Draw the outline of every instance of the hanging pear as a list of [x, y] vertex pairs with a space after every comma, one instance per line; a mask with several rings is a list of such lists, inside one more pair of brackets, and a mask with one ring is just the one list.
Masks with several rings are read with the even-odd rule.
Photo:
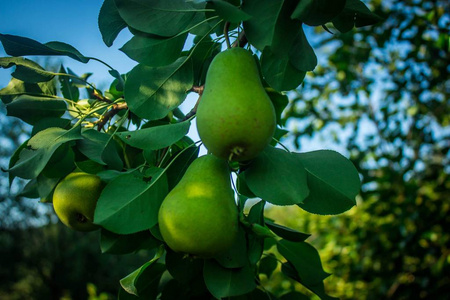
[[197, 111], [197, 127], [199, 135], [206, 148], [213, 154], [222, 158], [235, 161], [242, 161], [249, 160], [255, 157], [270, 143], [276, 127], [276, 117], [273, 105], [262, 84], [255, 60], [250, 52], [241, 48], [231, 48], [220, 53], [213, 59], [207, 73], [204, 90]]
[[230, 174], [227, 162], [212, 155], [206, 155], [196, 159], [188, 168], [181, 180], [170, 192], [163, 201], [159, 211], [159, 226], [163, 239], [172, 250], [202, 257], [210, 257], [227, 249], [233, 244], [237, 234], [238, 224], [238, 214], [230, 179]]

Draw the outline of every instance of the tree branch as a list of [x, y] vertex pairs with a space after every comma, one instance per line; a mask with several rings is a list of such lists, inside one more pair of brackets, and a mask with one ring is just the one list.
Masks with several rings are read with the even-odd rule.
[[113, 104], [112, 108], [103, 115], [102, 118], [94, 122], [97, 126], [97, 130], [100, 131], [102, 130], [106, 123], [116, 115], [120, 110], [127, 109], [128, 107], [126, 103], [121, 103], [117, 104]]

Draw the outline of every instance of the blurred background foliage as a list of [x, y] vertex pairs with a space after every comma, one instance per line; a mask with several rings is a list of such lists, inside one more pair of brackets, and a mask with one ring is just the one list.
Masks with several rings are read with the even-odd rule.
[[[303, 212], [297, 207], [270, 207], [266, 214], [278, 222], [312, 234], [308, 241], [319, 249], [325, 269], [333, 274], [325, 281], [327, 292], [342, 299], [446, 299], [450, 293], [450, 179], [450, 102], [449, 52], [450, 4], [446, 1], [372, 0], [366, 2], [384, 21], [373, 27], [365, 27], [343, 34], [331, 34], [320, 28], [315, 28], [313, 43], [319, 58], [319, 65], [296, 92], [289, 94], [291, 102], [284, 115], [286, 125], [292, 133], [283, 140], [299, 151], [313, 150], [310, 145], [320, 145], [337, 150], [350, 158], [358, 168], [363, 185], [356, 207], [344, 214], [336, 216], [318, 216]], [[6, 172], [0, 178], [0, 299], [107, 299], [116, 297], [118, 280], [145, 262], [148, 257], [145, 252], [129, 256], [102, 255], [99, 248], [98, 233], [84, 234], [73, 232], [57, 224], [50, 206], [15, 195], [24, 183], [16, 182], [10, 190]], [[0, 116], [0, 164], [5, 169], [11, 154], [24, 140], [27, 128], [18, 121], [4, 118], [4, 109]], [[299, 288], [276, 272], [261, 279], [267, 288], [278, 295]]]

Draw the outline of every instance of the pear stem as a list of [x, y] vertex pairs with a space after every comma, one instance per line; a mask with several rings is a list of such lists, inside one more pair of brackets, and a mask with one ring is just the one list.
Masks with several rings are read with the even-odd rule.
[[239, 32], [238, 38], [233, 42], [232, 47], [244, 47], [247, 43], [248, 41], [244, 31], [240, 31], [242, 32]]
[[231, 47], [230, 41], [228, 33], [230, 25], [230, 22], [226, 21], [228, 22], [225, 22], [224, 27], [224, 35], [227, 46], [227, 49], [230, 49]]

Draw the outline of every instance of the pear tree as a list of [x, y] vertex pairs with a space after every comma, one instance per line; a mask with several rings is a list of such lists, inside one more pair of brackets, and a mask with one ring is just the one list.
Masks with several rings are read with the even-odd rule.
[[[314, 72], [318, 60], [308, 39], [317, 30], [338, 34], [381, 21], [359, 0], [177, 0], [104, 0], [97, 21], [105, 45], [111, 46], [120, 32], [126, 28], [134, 35], [120, 50], [138, 64], [122, 75], [108, 63], [81, 53], [73, 46], [61, 41], [44, 42], [1, 32], [0, 41], [9, 57], [0, 58], [0, 68], [16, 68], [8, 85], [0, 90], [0, 96], [9, 117], [18, 118], [32, 126], [30, 136], [12, 155], [7, 171], [11, 181], [16, 177], [28, 180], [22, 195], [38, 194], [43, 205], [52, 205], [61, 221], [75, 230], [99, 230], [101, 252], [116, 255], [148, 250], [148, 262], [118, 281], [118, 299], [304, 299], [305, 295], [296, 290], [273, 291], [262, 283], [261, 277], [269, 277], [276, 270], [322, 299], [333, 299], [325, 290], [324, 281], [330, 274], [323, 270], [319, 253], [307, 240], [310, 235], [282, 225], [264, 215], [265, 205], [296, 206], [308, 212], [321, 215], [340, 214], [355, 206], [360, 184], [357, 169], [342, 155], [329, 149], [295, 154], [280, 142], [289, 134], [282, 112], [289, 103], [288, 92], [300, 86], [308, 72]], [[103, 63], [111, 75], [110, 85], [102, 91], [84, 75], [76, 75], [61, 64], [58, 72], [47, 70], [26, 56], [65, 56], [86, 65], [94, 59]], [[187, 112], [179, 108], [189, 94], [197, 95], [197, 103]], [[194, 141], [188, 134], [192, 122], [196, 122], [200, 140]], [[203, 144], [209, 154], [198, 154]]]

